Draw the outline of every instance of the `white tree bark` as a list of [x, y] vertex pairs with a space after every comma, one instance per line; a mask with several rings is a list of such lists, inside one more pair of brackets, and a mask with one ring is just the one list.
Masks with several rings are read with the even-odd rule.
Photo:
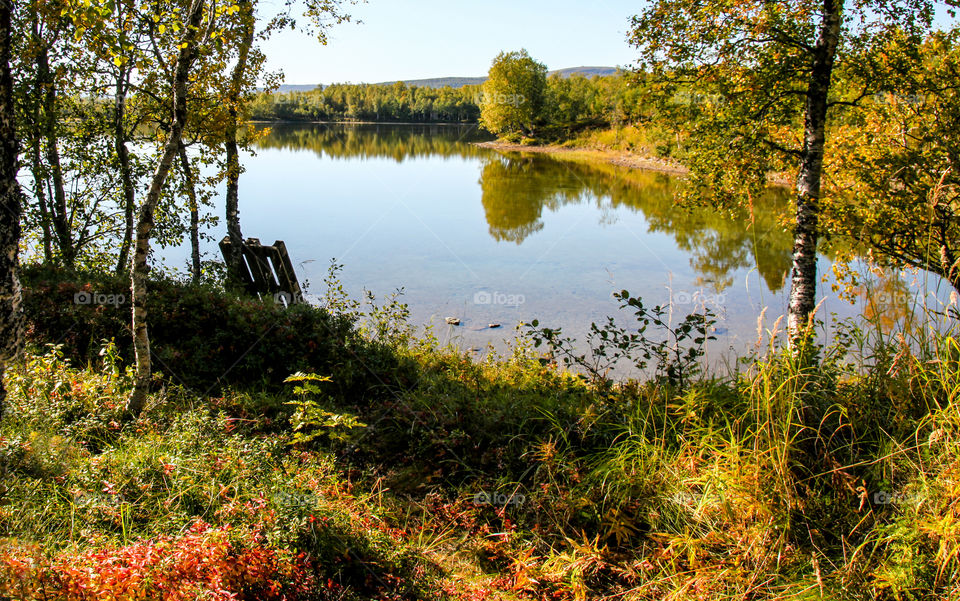
[[255, 22], [252, 3], [248, 0], [238, 0], [243, 22], [243, 28], [238, 50], [238, 57], [231, 74], [228, 95], [228, 119], [225, 145], [227, 174], [225, 208], [228, 235], [231, 243], [228, 260], [228, 275], [234, 279], [239, 275], [242, 258], [242, 244], [243, 240], [239, 217], [239, 186], [240, 168], [238, 145], [238, 134], [240, 115], [240, 98], [250, 51], [254, 40]]
[[802, 341], [806, 334], [816, 305], [818, 225], [827, 114], [832, 73], [841, 31], [843, 0], [825, 0], [823, 4], [823, 14], [812, 66], [806, 101], [804, 141], [797, 183], [797, 206], [791, 287], [788, 314], [788, 331], [792, 345]]
[[151, 181], [151, 185], [138, 214], [131, 270], [132, 324], [136, 371], [135, 385], [127, 404], [127, 411], [132, 416], [137, 417], [144, 407], [151, 383], [152, 367], [147, 321], [147, 293], [148, 257], [151, 233], [154, 226], [154, 215], [166, 178], [179, 151], [184, 123], [187, 115], [187, 87], [191, 67], [196, 55], [196, 47], [205, 4], [203, 0], [193, 0], [188, 13], [184, 32], [174, 70], [173, 93], [173, 116], [168, 137]]

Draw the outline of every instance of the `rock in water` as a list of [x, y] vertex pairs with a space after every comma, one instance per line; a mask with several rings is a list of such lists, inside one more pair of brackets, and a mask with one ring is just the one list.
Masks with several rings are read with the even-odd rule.
[[453, 317], [447, 317], [446, 319], [446, 323], [450, 325], [454, 325], [455, 326], [460, 325], [461, 321], [460, 319]]
[[488, 324], [488, 327], [492, 329], [499, 328], [501, 327], [501, 324], [497, 323], [492, 323]]

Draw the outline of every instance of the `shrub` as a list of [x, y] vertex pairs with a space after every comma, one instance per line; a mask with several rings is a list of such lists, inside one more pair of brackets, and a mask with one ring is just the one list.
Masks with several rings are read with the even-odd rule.
[[[149, 284], [148, 319], [155, 371], [162, 373], [170, 383], [183, 385], [203, 394], [229, 386], [262, 386], [280, 388], [285, 377], [296, 371], [337, 374], [333, 390], [343, 398], [359, 401], [393, 386], [407, 386], [413, 374], [386, 345], [366, 340], [357, 331], [354, 316], [333, 313], [304, 303], [289, 308], [204, 285], [197, 285], [157, 278]], [[24, 304], [28, 325], [28, 340], [37, 345], [58, 343], [67, 357], [80, 366], [93, 362], [105, 339], [114, 341], [118, 358], [132, 364], [128, 281], [115, 276], [94, 274], [70, 274], [27, 267], [24, 273]], [[124, 301], [113, 305], [77, 304], [74, 299], [96, 293]]]
[[50, 560], [24, 553], [24, 548], [0, 551], [0, 592], [27, 601], [46, 599], [116, 601], [184, 601], [201, 598], [219, 601], [297, 599], [321, 589], [305, 557], [282, 552], [264, 545], [262, 536], [258, 532], [232, 533], [228, 527], [213, 528], [202, 521], [196, 521], [187, 533], [174, 537], [162, 536], [152, 540], [137, 542], [123, 547], [61, 553]]

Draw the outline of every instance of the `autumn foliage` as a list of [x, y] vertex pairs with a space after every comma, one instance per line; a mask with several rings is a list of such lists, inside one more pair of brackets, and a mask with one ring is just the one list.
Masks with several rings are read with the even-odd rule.
[[306, 555], [277, 550], [265, 545], [261, 534], [256, 531], [241, 533], [233, 532], [229, 526], [213, 527], [198, 519], [187, 532], [179, 536], [163, 536], [117, 548], [106, 548], [75, 553], [64, 552], [51, 559], [43, 559], [34, 548], [21, 546], [0, 551], [0, 593], [23, 600], [56, 599], [84, 601], [175, 601], [202, 598], [220, 601], [246, 600], [289, 600], [305, 598], [309, 592], [315, 598], [325, 590], [335, 590], [337, 586], [333, 581], [320, 585]]

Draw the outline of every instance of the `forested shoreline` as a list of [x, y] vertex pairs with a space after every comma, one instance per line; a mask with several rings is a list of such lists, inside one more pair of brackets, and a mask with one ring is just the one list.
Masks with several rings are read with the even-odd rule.
[[[321, 87], [311, 91], [275, 92], [262, 92], [252, 99], [249, 106], [250, 118], [257, 121], [406, 122], [417, 123], [430, 122], [479, 123], [485, 93], [482, 85], [466, 85], [459, 87], [424, 87], [397, 82], [392, 84], [337, 84]], [[598, 125], [640, 118], [640, 103], [630, 86], [631, 79], [624, 73], [611, 76], [555, 75], [549, 76], [549, 92], [551, 96], [548, 120], [560, 123], [588, 122]]]

